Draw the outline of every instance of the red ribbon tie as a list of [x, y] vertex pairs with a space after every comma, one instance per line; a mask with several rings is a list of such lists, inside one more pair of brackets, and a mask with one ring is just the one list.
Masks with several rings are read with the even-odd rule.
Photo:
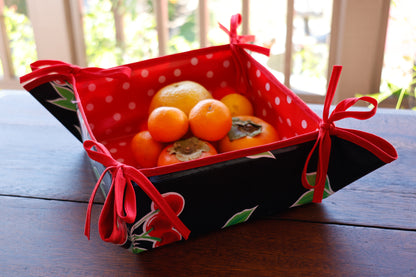
[[[303, 169], [301, 178], [302, 184], [306, 189], [314, 189], [313, 200], [314, 203], [319, 203], [322, 201], [324, 192], [331, 151], [331, 135], [335, 135], [354, 142], [364, 147], [373, 149], [379, 155], [386, 159], [390, 159], [389, 154], [379, 149], [363, 136], [370, 135], [362, 133], [359, 136], [357, 131], [335, 127], [334, 121], [340, 120], [346, 118], [353, 118], [361, 120], [369, 119], [376, 113], [377, 105], [376, 99], [366, 96], [358, 98], [349, 98], [342, 101], [336, 106], [329, 117], [330, 106], [333, 99], [338, 82], [341, 74], [342, 66], [334, 66], [332, 72], [324, 105], [322, 121], [319, 127], [318, 136], [316, 141], [306, 160], [305, 165]], [[315, 184], [310, 184], [307, 178], [307, 170], [311, 157], [317, 147], [318, 149], [318, 162], [316, 172]], [[367, 102], [373, 105], [372, 109], [367, 111], [348, 111], [348, 109], [360, 100]]]
[[252, 42], [256, 39], [254, 35], [238, 35], [237, 33], [237, 29], [239, 25], [240, 25], [242, 21], [242, 17], [241, 14], [236, 14], [231, 17], [230, 24], [230, 30], [229, 30], [224, 26], [220, 23], [218, 23], [220, 28], [229, 35], [230, 39], [230, 43], [232, 48], [236, 46], [236, 45], [251, 51], [257, 52], [263, 54], [267, 56], [269, 56], [270, 52], [270, 49], [256, 45], [248, 43], [248, 42]]
[[99, 219], [99, 232], [103, 241], [119, 244], [124, 244], [127, 238], [127, 230], [126, 223], [135, 223], [137, 210], [135, 193], [132, 181], [134, 181], [155, 203], [171, 222], [174, 227], [178, 230], [185, 239], [189, 238], [190, 231], [177, 216], [166, 201], [145, 175], [139, 170], [133, 167], [119, 162], [114, 159], [104, 145], [96, 141], [90, 140], [84, 141], [84, 147], [89, 157], [94, 160], [104, 165], [106, 168], [97, 182], [89, 200], [86, 217], [85, 228], [85, 234], [90, 240], [91, 211], [95, 195], [105, 174], [110, 171], [112, 178], [112, 182], [102, 210]]

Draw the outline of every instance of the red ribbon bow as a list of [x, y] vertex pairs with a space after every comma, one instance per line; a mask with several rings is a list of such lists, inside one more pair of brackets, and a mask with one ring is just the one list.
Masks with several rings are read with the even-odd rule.
[[84, 141], [84, 147], [89, 157], [94, 160], [104, 165], [106, 168], [97, 182], [89, 200], [87, 211], [85, 226], [85, 234], [90, 240], [91, 211], [95, 195], [105, 174], [110, 171], [112, 178], [112, 182], [102, 210], [99, 219], [99, 232], [103, 241], [119, 244], [124, 244], [127, 238], [127, 230], [126, 223], [133, 223], [136, 218], [136, 199], [134, 189], [132, 182], [133, 181], [142, 189], [159, 208], [161, 212], [170, 220], [172, 224], [181, 234], [186, 239], [189, 237], [190, 231], [182, 222], [159, 192], [145, 175], [139, 170], [133, 167], [119, 162], [114, 159], [104, 145], [98, 142], [91, 140]]
[[267, 56], [269, 56], [270, 52], [270, 49], [266, 48], [257, 45], [251, 44], [246, 43], [248, 42], [252, 42], [256, 39], [254, 35], [238, 35], [237, 33], [237, 29], [240, 24], [241, 24], [242, 18], [241, 14], [236, 14], [231, 17], [230, 26], [230, 30], [223, 26], [222, 24], [218, 23], [220, 28], [228, 34], [230, 38], [230, 42], [232, 49], [236, 45], [237, 45], [251, 51], [257, 52], [263, 54]]
[[20, 82], [23, 84], [24, 88], [30, 91], [34, 88], [45, 83], [57, 80], [71, 82], [76, 91], [76, 80], [79, 76], [87, 78], [96, 77], [110, 77], [108, 76], [117, 77], [117, 76], [124, 77], [129, 77], [131, 73], [131, 68], [124, 66], [122, 66], [106, 69], [91, 67], [82, 68], [78, 66], [55, 60], [42, 60], [32, 63], [31, 66], [32, 72], [25, 75], [20, 78]]
[[[358, 98], [349, 98], [342, 101], [336, 106], [329, 117], [330, 106], [334, 96], [341, 72], [343, 66], [334, 66], [330, 80], [324, 105], [322, 122], [321, 122], [317, 139], [307, 158], [302, 174], [302, 183], [305, 188], [310, 189], [314, 189], [313, 202], [318, 203], [322, 201], [325, 185], [329, 162], [331, 147], [331, 140], [330, 135], [337, 135], [370, 149], [383, 160], [388, 161], [394, 157], [371, 142], [365, 138], [372, 134], [346, 129], [335, 127], [334, 121], [340, 120], [348, 117], [363, 120], [371, 118], [376, 113], [377, 105], [376, 99], [366, 96]], [[318, 163], [316, 173], [315, 185], [309, 183], [306, 177], [307, 170], [311, 157], [318, 145]], [[348, 109], [360, 100], [365, 101], [373, 105], [372, 109], [368, 111], [348, 111]], [[373, 136], [370, 140], [374, 140]]]

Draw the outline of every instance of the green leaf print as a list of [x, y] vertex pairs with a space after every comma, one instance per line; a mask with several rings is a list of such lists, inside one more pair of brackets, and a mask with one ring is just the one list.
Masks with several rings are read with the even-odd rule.
[[225, 224], [222, 228], [224, 228], [237, 224], [242, 223], [248, 220], [254, 211], [258, 206], [258, 205], [250, 209], [246, 209], [233, 215]]
[[[303, 205], [312, 202], [313, 198], [314, 189], [310, 189], [301, 195], [297, 200], [291, 207], [292, 207]], [[334, 193], [330, 185], [328, 176], [326, 176], [325, 187], [323, 195], [323, 199], [327, 198], [329, 196]], [[311, 185], [315, 185], [316, 176], [316, 172], [312, 173], [308, 173], [306, 177], [308, 181]]]
[[269, 158], [276, 159], [274, 155], [269, 151], [260, 153], [254, 155], [246, 156], [246, 158], [252, 159], [265, 158]]
[[131, 249], [132, 253], [137, 254], [141, 253], [142, 252], [147, 251], [147, 249], [138, 247], [134, 247], [132, 248]]
[[73, 92], [70, 88], [66, 87], [62, 87], [55, 84], [52, 84], [55, 89], [57, 93], [62, 97], [54, 100], [50, 100], [49, 102], [64, 109], [70, 110], [72, 111], [76, 111], [75, 97]]
[[[316, 172], [312, 172], [314, 173], [307, 173], [307, 177], [306, 175], [308, 181], [311, 185], [315, 185], [316, 177]], [[325, 190], [329, 195], [334, 193], [331, 188], [329, 183], [329, 179], [327, 175], [326, 177], [325, 186]], [[324, 194], [325, 196], [325, 191]]]
[[291, 207], [303, 205], [312, 202], [314, 190], [312, 189], [313, 190], [309, 190], [303, 194], [302, 195]]

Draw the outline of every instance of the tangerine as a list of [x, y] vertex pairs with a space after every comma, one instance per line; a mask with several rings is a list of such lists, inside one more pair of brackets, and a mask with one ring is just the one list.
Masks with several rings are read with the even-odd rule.
[[207, 99], [199, 102], [193, 107], [189, 114], [189, 120], [190, 128], [192, 132], [195, 136], [204, 140], [213, 141], [219, 140], [227, 134], [231, 128], [232, 124], [232, 118], [231, 113], [227, 106], [219, 100], [211, 99]]
[[149, 114], [148, 121], [148, 129], [153, 138], [157, 141], [162, 142], [170, 142], [175, 141], [183, 137], [187, 133], [189, 126], [188, 118], [186, 114], [181, 110], [177, 108], [173, 107], [158, 107]]
[[149, 132], [150, 131], [145, 130], [138, 133], [133, 137], [130, 144], [132, 153], [135, 159], [139, 166], [147, 168], [148, 167], [152, 167], [156, 166], [159, 155], [162, 150], [164, 145], [159, 142], [154, 140]]
[[223, 97], [220, 101], [224, 103], [230, 110], [233, 117], [241, 115], [253, 115], [253, 107], [251, 103], [248, 98], [238, 93], [232, 93]]
[[165, 147], [161, 152], [158, 158], [157, 166], [161, 166], [174, 164], [186, 161], [189, 161], [213, 155], [217, 154], [217, 152], [213, 145], [208, 142], [199, 139], [195, 137], [192, 137], [187, 139], [177, 141]]
[[233, 125], [228, 135], [223, 138], [219, 142], [218, 148], [220, 152], [225, 152], [247, 148], [253, 147], [273, 142], [279, 140], [279, 136], [277, 132], [273, 126], [265, 121], [257, 117], [253, 116], [238, 116], [233, 118]]
[[191, 81], [183, 81], [174, 83], [168, 85], [159, 90], [153, 97], [150, 104], [149, 109], [149, 113], [158, 107], [165, 106], [175, 107], [180, 109], [188, 115], [193, 106], [197, 104], [200, 101], [206, 99], [211, 99], [212, 97], [211, 93], [204, 87], [198, 83]]

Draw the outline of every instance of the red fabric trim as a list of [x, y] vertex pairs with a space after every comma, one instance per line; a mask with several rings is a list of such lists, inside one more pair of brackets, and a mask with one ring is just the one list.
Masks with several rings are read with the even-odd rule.
[[178, 60], [178, 59], [182, 60], [187, 58], [191, 58], [197, 56], [215, 53], [218, 52], [227, 51], [231, 48], [229, 44], [224, 44], [226, 45], [211, 46], [204, 48], [203, 48], [192, 50], [185, 52], [172, 54], [164, 56], [157, 57], [150, 59], [124, 65], [125, 66], [132, 68], [133, 70], [137, 67], [135, 66], [138, 65], [142, 68], [146, 68], [147, 66], [151, 66], [155, 64]]
[[373, 134], [357, 130], [342, 128], [336, 128], [333, 130], [333, 134], [341, 138], [357, 144], [373, 153], [378, 158], [385, 163], [389, 163], [397, 159], [398, 155], [396, 150], [390, 143], [383, 139]]
[[146, 168], [140, 169], [142, 173], [149, 177], [181, 171], [215, 164], [230, 160], [241, 158], [277, 149], [293, 146], [310, 141], [316, 140], [318, 132], [312, 132], [306, 134], [290, 138], [291, 139], [282, 140], [272, 143], [254, 147], [233, 151], [218, 154], [191, 161], [178, 163], [176, 164], [151, 168]]
[[[129, 67], [123, 66], [116, 67], [108, 69], [94, 68], [95, 67], [82, 68], [78, 66], [59, 61], [51, 60], [41, 60], [31, 64], [32, 72], [21, 77], [20, 80], [26, 90], [31, 90], [40, 85], [54, 80], [69, 81], [73, 80], [73, 77], [81, 78], [87, 78], [117, 76], [125, 77], [130, 76], [131, 70]], [[74, 89], [75, 91], [75, 83], [73, 83]]]

